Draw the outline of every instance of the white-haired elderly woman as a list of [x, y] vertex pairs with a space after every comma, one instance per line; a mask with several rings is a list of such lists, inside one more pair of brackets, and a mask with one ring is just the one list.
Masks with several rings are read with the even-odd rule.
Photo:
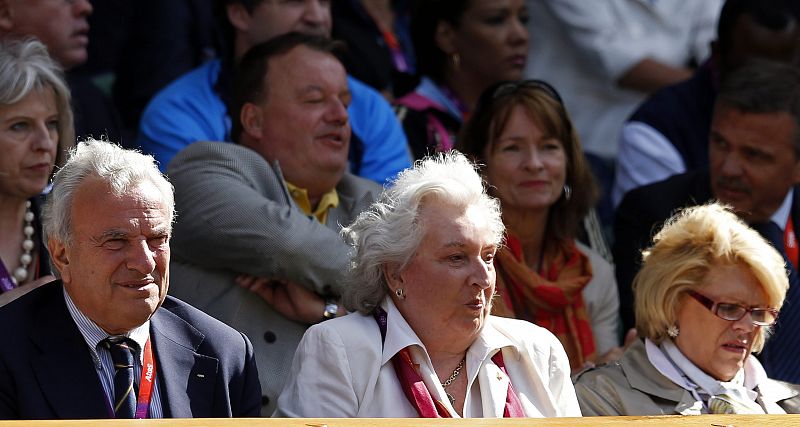
[[60, 163], [74, 144], [74, 132], [69, 90], [58, 65], [50, 58], [44, 45], [36, 40], [5, 40], [0, 43], [0, 305], [28, 291], [38, 285], [53, 279], [48, 255], [41, 236], [40, 207], [43, 201], [41, 195], [51, 177], [54, 165]]
[[644, 252], [644, 263], [634, 281], [636, 327], [640, 340], [629, 347], [618, 362], [587, 371], [577, 377], [575, 385], [583, 415], [687, 415], [705, 413], [734, 413], [769, 414], [795, 411], [798, 406], [796, 391], [782, 383], [769, 379], [760, 363], [750, 354], [762, 350], [767, 329], [775, 322], [789, 286], [783, 258], [773, 247], [726, 208], [717, 203], [687, 209], [671, 219], [655, 237], [653, 247]]
[[570, 377], [570, 365], [563, 347], [551, 332], [527, 322], [490, 316], [496, 278], [493, 259], [505, 233], [498, 202], [486, 194], [483, 183], [472, 164], [460, 153], [454, 152], [424, 159], [402, 173], [374, 205], [341, 232], [355, 248], [349, 283], [342, 298], [346, 307], [354, 313], [315, 325], [306, 332], [297, 350], [289, 379], [279, 398], [275, 416], [304, 417], [532, 417], [581, 416]]

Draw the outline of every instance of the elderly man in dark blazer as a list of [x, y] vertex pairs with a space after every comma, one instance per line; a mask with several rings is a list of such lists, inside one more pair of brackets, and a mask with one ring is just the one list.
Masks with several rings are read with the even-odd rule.
[[257, 416], [260, 408], [260, 389], [252, 346], [247, 337], [185, 303], [166, 295], [169, 285], [170, 236], [174, 209], [172, 187], [160, 173], [151, 156], [124, 150], [108, 142], [90, 140], [80, 144], [64, 167], [57, 173], [44, 210], [43, 222], [51, 258], [61, 280], [43, 285], [0, 309], [0, 323], [7, 325], [0, 348], [0, 419], [81, 418], [140, 418]]
[[176, 190], [176, 204], [179, 214], [173, 243], [173, 293], [247, 334], [254, 343], [264, 397], [262, 415], [270, 415], [290, 368], [293, 354], [307, 326], [345, 312], [338, 303], [349, 258], [349, 249], [337, 232], [371, 204], [382, 189], [379, 185], [346, 173], [350, 130], [346, 107], [351, 99], [344, 68], [332, 52], [336, 45], [324, 37], [296, 34], [283, 35], [252, 48], [243, 58], [234, 85], [235, 121], [232, 132], [238, 144], [196, 142], [177, 154], [167, 169]]
[[682, 207], [702, 204], [714, 198], [732, 206], [736, 213], [774, 245], [784, 256], [790, 277], [790, 286], [783, 309], [771, 337], [759, 357], [771, 378], [800, 384], [800, 367], [795, 356], [800, 349], [800, 308], [800, 280], [797, 275], [800, 222], [800, 195], [796, 186], [800, 181], [800, 69], [785, 64], [754, 60], [729, 75], [722, 84], [715, 105], [709, 138], [709, 169], [674, 176], [663, 181], [635, 189], [625, 195], [616, 213], [614, 254], [623, 322], [626, 328], [633, 327], [633, 299], [631, 284], [641, 264], [641, 250], [652, 245], [651, 238], [674, 212]]

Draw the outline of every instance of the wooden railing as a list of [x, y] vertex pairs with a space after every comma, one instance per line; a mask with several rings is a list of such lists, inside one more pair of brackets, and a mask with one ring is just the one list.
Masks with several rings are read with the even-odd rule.
[[142, 420], [90, 420], [0, 421], [0, 427], [98, 427], [102, 426], [117, 427], [154, 427], [158, 426], [193, 427], [388, 427], [448, 426], [469, 427], [487, 427], [491, 426], [510, 427], [534, 426], [553, 427], [614, 427], [618, 426], [633, 427], [643, 426], [652, 427], [686, 426], [691, 427], [730, 427], [755, 426], [761, 427], [784, 426], [800, 426], [800, 415], [702, 415], [696, 416], [613, 417], [558, 418], [536, 419], [379, 419], [372, 418], [350, 419], [266, 419], [258, 418], [236, 419], [186, 419]]

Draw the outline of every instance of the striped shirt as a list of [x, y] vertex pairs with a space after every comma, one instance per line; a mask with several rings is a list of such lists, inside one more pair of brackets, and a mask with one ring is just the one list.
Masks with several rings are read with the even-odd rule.
[[[114, 386], [114, 377], [115, 371], [110, 352], [100, 343], [111, 335], [106, 332], [86, 316], [77, 308], [64, 288], [64, 297], [70, 314], [86, 342], [98, 376], [108, 401], [109, 415], [113, 418]], [[134, 368], [134, 380], [138, 388], [141, 377], [143, 361], [143, 348], [149, 337], [149, 321], [123, 335], [135, 342], [136, 362]], [[158, 376], [157, 375], [154, 384], [147, 418], [163, 418], [163, 414], [159, 386]]]

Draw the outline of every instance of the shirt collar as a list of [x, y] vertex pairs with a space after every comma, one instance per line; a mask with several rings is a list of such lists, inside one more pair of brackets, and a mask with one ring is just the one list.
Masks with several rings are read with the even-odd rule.
[[462, 119], [462, 114], [455, 102], [451, 99], [442, 91], [441, 87], [428, 77], [422, 77], [419, 85], [414, 91], [437, 104], [443, 107], [446, 112], [460, 122]]
[[312, 215], [317, 218], [319, 222], [325, 224], [327, 219], [327, 214], [329, 209], [338, 207], [339, 203], [339, 198], [336, 189], [334, 188], [322, 195], [316, 209], [312, 211], [312, 207], [309, 198], [307, 189], [301, 188], [286, 181], [285, 182], [291, 196], [297, 204], [300, 209], [307, 215]]
[[[698, 386], [710, 394], [718, 394], [718, 387], [724, 387], [727, 383], [716, 380], [703, 372], [684, 356], [677, 347], [669, 340], [665, 340], [662, 344], [670, 354], [666, 354], [664, 350], [649, 339], [645, 339], [647, 356], [653, 366], [663, 375], [677, 385], [695, 394]], [[744, 368], [737, 376], [744, 375], [741, 380], [751, 399], [755, 400], [757, 395], [754, 391], [758, 385], [767, 379], [764, 369], [753, 356], [749, 355], [745, 361]]]
[[[381, 364], [385, 364], [402, 349], [409, 346], [419, 346], [427, 354], [425, 346], [401, 314], [391, 298], [387, 296], [380, 305], [387, 313], [387, 328]], [[519, 347], [507, 334], [496, 329], [493, 323], [494, 316], [489, 316], [483, 329], [468, 350], [467, 357], [471, 360], [483, 360], [505, 347], [513, 347], [518, 358], [519, 356]]]
[[781, 205], [771, 217], [771, 221], [775, 222], [782, 231], [784, 231], [789, 218], [793, 201], [793, 195], [794, 191], [792, 186], [788, 192]]
[[[97, 352], [97, 345], [103, 340], [111, 336], [77, 308], [64, 287], [63, 292], [68, 311], [88, 346], [93, 360], [96, 366], [101, 363]], [[134, 341], [138, 346], [136, 350], [140, 363], [143, 363], [143, 352], [141, 351], [149, 338], [149, 318], [145, 323], [122, 335], [127, 337]]]

